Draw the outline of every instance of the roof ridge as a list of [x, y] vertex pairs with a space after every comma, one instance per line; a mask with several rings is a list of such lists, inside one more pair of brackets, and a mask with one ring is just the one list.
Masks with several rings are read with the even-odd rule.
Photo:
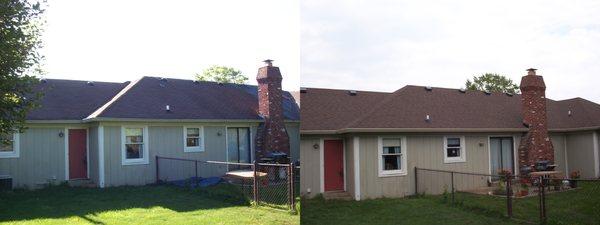
[[374, 91], [363, 90], [351, 89], [343, 89], [327, 88], [309, 87], [305, 87], [301, 86], [300, 88], [313, 89], [321, 90], [338, 91], [353, 91], [364, 92], [373, 93], [388, 94], [392, 94], [396, 91], [392, 92]]
[[83, 80], [69, 79], [65, 79], [47, 78], [43, 78], [43, 77], [39, 79], [41, 80], [52, 81], [62, 81], [79, 82], [88, 82], [101, 83], [118, 84], [123, 84], [128, 82], [130, 81], [118, 82], [106, 81], [88, 80]]
[[352, 121], [344, 125], [345, 126], [339, 129], [350, 128], [363, 120], [376, 110], [380, 108], [386, 103], [390, 101], [400, 94], [401, 93], [402, 93], [406, 90], [409, 85], [407, 85], [393, 92], [388, 96], [384, 99], [378, 103], [367, 112], [363, 114], [363, 115]]
[[119, 99], [124, 95], [133, 87], [140, 81], [146, 77], [147, 76], [143, 76], [143, 77], [130, 83], [120, 91], [107, 102], [91, 114], [82, 120], [87, 120], [91, 119], [96, 118], [101, 114], [109, 107], [112, 105]]

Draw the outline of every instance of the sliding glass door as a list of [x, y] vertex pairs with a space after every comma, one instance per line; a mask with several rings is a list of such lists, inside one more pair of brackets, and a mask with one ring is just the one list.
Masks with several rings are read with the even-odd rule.
[[514, 173], [514, 155], [513, 157], [514, 150], [513, 137], [491, 137], [490, 140], [490, 156], [491, 170], [492, 174], [497, 175], [500, 170], [509, 170]]
[[[228, 127], [227, 130], [227, 138], [228, 160], [229, 162], [242, 163], [251, 163], [251, 152], [250, 129], [247, 127]], [[230, 170], [236, 168], [240, 168], [238, 167], [230, 167]]]

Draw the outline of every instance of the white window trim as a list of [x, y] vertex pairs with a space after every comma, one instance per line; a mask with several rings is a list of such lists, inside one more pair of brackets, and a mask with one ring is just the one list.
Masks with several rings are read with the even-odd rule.
[[[442, 147], [444, 159], [444, 163], [462, 163], [466, 162], [466, 145], [465, 136], [444, 136], [443, 139], [443, 149]], [[459, 138], [460, 140], [460, 156], [458, 157], [448, 157], [447, 154], [447, 139], [449, 138]]]
[[[378, 176], [381, 177], [404, 176], [407, 175], [407, 148], [406, 137], [402, 136], [381, 136], [379, 137], [378, 138], [378, 172], [379, 170]], [[390, 138], [399, 138], [401, 141], [401, 146], [402, 156], [401, 160], [402, 165], [401, 166], [402, 168], [398, 170], [383, 170], [383, 155], [382, 157], [383, 151], [383, 141], [384, 137], [385, 139]]]
[[[203, 152], [205, 151], [204, 140], [205, 139], [204, 134], [204, 130], [203, 126], [184, 126], [183, 129], [183, 140], [184, 152], [188, 153], [193, 152]], [[187, 129], [189, 128], [198, 128], [199, 130], [199, 146], [193, 147], [188, 147], [187, 144]]]
[[[121, 126], [121, 147], [122, 165], [140, 165], [149, 164], [149, 151], [148, 126]], [[142, 128], [143, 132], [143, 158], [139, 159], [127, 159], [126, 156], [126, 147], [125, 143], [126, 143], [125, 129], [127, 129], [128, 128]]]
[[9, 152], [0, 152], [0, 158], [19, 158], [20, 156], [20, 143], [19, 139], [20, 135], [17, 131], [16, 133], [13, 133], [13, 150]]

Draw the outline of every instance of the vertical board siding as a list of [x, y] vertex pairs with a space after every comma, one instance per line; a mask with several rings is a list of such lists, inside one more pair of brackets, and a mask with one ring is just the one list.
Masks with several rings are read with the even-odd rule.
[[89, 139], [88, 148], [89, 146], [88, 152], [88, 156], [89, 160], [88, 164], [89, 172], [89, 177], [91, 181], [95, 184], [99, 184], [98, 157], [98, 126], [94, 126], [89, 128], [89, 132], [88, 135]]
[[321, 184], [320, 181], [320, 152], [319, 148], [314, 149], [313, 145], [320, 145], [320, 138], [305, 138], [303, 137], [300, 142], [300, 159], [301, 157], [300, 174], [301, 178], [300, 191], [301, 195], [309, 197], [313, 197], [317, 195], [320, 191]]
[[353, 138], [351, 137], [346, 137], [348, 138], [344, 138], [345, 146], [345, 148], [344, 153], [346, 158], [345, 163], [345, 178], [346, 190], [350, 195], [354, 197], [355, 195], [355, 181], [354, 172], [355, 174], [354, 165], [354, 147]]
[[[113, 126], [105, 126], [105, 177], [107, 186], [133, 185], [141, 185], [155, 182], [156, 174], [156, 167], [155, 156], [182, 158], [206, 161], [210, 160], [219, 161], [226, 161], [226, 131], [225, 126], [204, 126], [204, 133], [205, 151], [201, 152], [184, 152], [183, 135], [183, 126], [148, 126], [148, 136], [149, 140], [147, 142], [149, 150], [149, 164], [137, 165], [122, 165], [121, 152], [121, 127]], [[161, 159], [160, 166], [160, 175], [161, 179], [175, 180], [187, 178], [194, 175], [194, 163], [190, 162], [167, 160]], [[226, 166], [211, 164], [206, 164], [198, 163], [198, 175], [202, 177], [217, 176], [224, 175], [227, 170]]]
[[289, 137], [290, 147], [290, 157], [293, 163], [294, 162], [300, 160], [300, 138], [299, 125], [297, 124], [286, 124], [286, 129]]
[[585, 133], [577, 133], [567, 134], [567, 158], [568, 162], [569, 172], [577, 170], [581, 172], [581, 178], [595, 178], [594, 158], [593, 133], [589, 132]]
[[13, 187], [18, 188], [39, 188], [50, 182], [57, 183], [65, 180], [65, 143], [66, 133], [63, 137], [59, 137], [59, 133], [64, 132], [64, 127], [50, 128], [42, 128], [30, 127], [20, 134], [20, 156], [17, 158], [0, 158], [0, 175], [10, 175], [13, 179]]
[[[414, 167], [455, 171], [464, 172], [489, 173], [489, 161], [487, 135], [470, 135], [465, 136], [466, 142], [466, 162], [462, 163], [444, 163], [443, 158], [443, 135], [437, 136], [424, 136], [408, 135], [406, 152], [407, 160], [407, 175], [401, 176], [383, 177], [379, 177], [378, 170], [378, 136], [361, 136], [360, 138], [361, 194], [362, 198], [401, 197], [414, 194]], [[450, 190], [450, 174], [423, 171], [419, 173], [419, 191], [429, 194], [439, 194], [445, 190]], [[455, 188], [458, 190], [466, 190], [481, 187], [487, 185], [487, 177], [477, 176], [455, 175]]]
[[554, 171], [561, 171], [563, 175], [567, 175], [568, 171], [566, 171], [565, 151], [564, 146], [565, 148], [565, 135], [561, 134], [551, 134], [550, 137], [553, 145], [554, 151], [554, 162], [557, 166]]

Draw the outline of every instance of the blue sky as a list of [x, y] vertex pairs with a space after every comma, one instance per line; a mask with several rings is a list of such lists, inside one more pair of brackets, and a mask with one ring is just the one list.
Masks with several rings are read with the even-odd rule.
[[213, 64], [225, 65], [237, 68], [249, 77], [250, 83], [255, 84], [255, 77], [259, 67], [263, 66], [262, 60], [270, 58], [275, 60], [274, 64], [280, 67], [284, 76], [283, 87], [287, 90], [297, 90], [299, 85], [299, 4], [294, 1], [266, 0], [252, 0], [189, 1], [179, 0], [170, 1], [114, 0], [92, 1], [61, 0], [48, 2], [46, 31], [44, 37], [45, 46], [42, 52], [46, 58], [44, 68], [47, 73], [45, 78], [56, 78], [122, 82], [137, 79], [143, 76], [159, 76], [188, 79], [192, 79], [194, 74]]
[[600, 103], [600, 93], [598, 89], [600, 82], [600, 1], [406, 1], [382, 0], [378, 1], [302, 0], [301, 5], [301, 48], [301, 86], [383, 91], [393, 91], [408, 84], [458, 88], [463, 86], [466, 79], [476, 75], [488, 72], [504, 74], [518, 83], [527, 68], [534, 67], [546, 79], [548, 97], [558, 100], [576, 97], [582, 97]]

